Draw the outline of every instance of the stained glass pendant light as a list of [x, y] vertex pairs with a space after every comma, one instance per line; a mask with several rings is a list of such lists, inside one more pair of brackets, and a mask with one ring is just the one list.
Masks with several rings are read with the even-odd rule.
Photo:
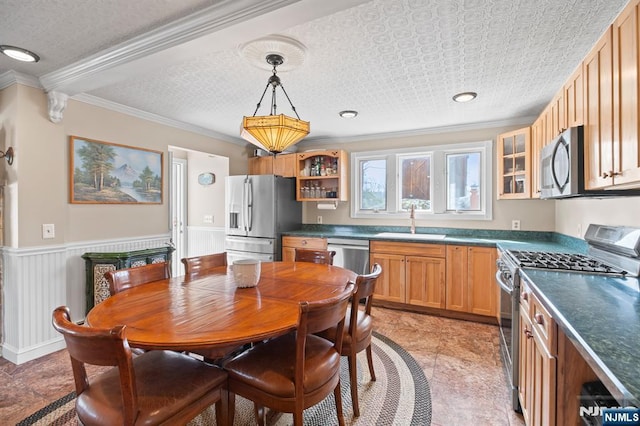
[[[274, 68], [252, 117], [244, 116], [242, 122], [241, 137], [260, 148], [275, 154], [279, 153], [298, 142], [308, 135], [310, 130], [310, 122], [301, 120], [297, 112], [277, 75], [276, 67], [284, 62], [284, 58], [277, 54], [270, 54], [266, 56], [266, 61]], [[297, 118], [290, 117], [283, 114], [276, 115], [276, 90], [280, 87]], [[262, 116], [256, 116], [265, 95], [270, 86], [272, 95], [271, 102], [270, 115]]]

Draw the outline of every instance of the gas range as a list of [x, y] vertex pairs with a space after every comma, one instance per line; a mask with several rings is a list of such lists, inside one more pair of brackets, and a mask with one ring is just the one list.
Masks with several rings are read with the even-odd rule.
[[585, 239], [588, 243], [588, 250], [586, 254], [539, 251], [508, 250], [506, 257], [511, 261], [505, 263], [513, 263], [512, 269], [521, 268], [530, 268], [554, 271], [566, 271], [591, 274], [624, 277], [638, 277], [640, 273], [640, 228], [619, 227], [591, 224], [585, 234]]
[[518, 267], [527, 268], [543, 269], [553, 271], [568, 271], [601, 275], [620, 276], [626, 276], [629, 272], [620, 268], [610, 265], [597, 259], [583, 254], [529, 251], [518, 251], [510, 250], [509, 253], [514, 259]]

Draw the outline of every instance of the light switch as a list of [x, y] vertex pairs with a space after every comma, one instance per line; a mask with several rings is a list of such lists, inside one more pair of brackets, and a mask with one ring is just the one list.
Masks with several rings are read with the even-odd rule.
[[51, 239], [55, 238], [55, 225], [53, 224], [43, 224], [42, 227], [42, 238], [45, 239]]

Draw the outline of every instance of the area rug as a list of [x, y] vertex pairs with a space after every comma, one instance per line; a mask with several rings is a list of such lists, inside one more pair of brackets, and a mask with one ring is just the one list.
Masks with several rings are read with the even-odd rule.
[[[343, 407], [346, 425], [386, 425], [431, 425], [431, 398], [429, 384], [422, 370], [413, 357], [397, 344], [383, 335], [374, 332], [373, 343], [374, 367], [377, 381], [371, 382], [364, 350], [358, 356], [358, 382], [361, 416], [353, 418], [349, 381], [347, 358], [343, 356], [341, 376]], [[17, 426], [36, 425], [40, 426], [49, 425], [78, 425], [74, 407], [75, 393], [72, 392], [22, 420]], [[304, 411], [304, 425], [321, 426], [337, 425], [334, 399], [332, 394], [322, 402]], [[234, 425], [254, 425], [253, 403], [237, 396]], [[215, 410], [212, 406], [190, 422], [189, 426], [206, 426], [215, 425]], [[269, 412], [268, 417], [268, 424], [274, 426], [292, 425], [293, 421], [290, 414]]]

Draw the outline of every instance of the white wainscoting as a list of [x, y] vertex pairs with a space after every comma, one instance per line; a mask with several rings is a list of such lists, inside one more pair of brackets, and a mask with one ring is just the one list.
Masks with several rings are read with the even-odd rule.
[[16, 364], [21, 364], [65, 347], [62, 336], [53, 329], [51, 322], [53, 309], [62, 305], [70, 306], [72, 320], [77, 322], [85, 320], [85, 265], [81, 255], [88, 252], [120, 252], [138, 250], [166, 246], [170, 241], [170, 234], [126, 239], [83, 242], [57, 246], [17, 249], [6, 247], [0, 248], [2, 256], [3, 314], [2, 357]]
[[[222, 252], [224, 251], [225, 227], [207, 227], [187, 226], [187, 253], [185, 257], [192, 257]], [[184, 270], [181, 264], [180, 266], [179, 273], [184, 275]], [[180, 258], [175, 260], [180, 263]]]

